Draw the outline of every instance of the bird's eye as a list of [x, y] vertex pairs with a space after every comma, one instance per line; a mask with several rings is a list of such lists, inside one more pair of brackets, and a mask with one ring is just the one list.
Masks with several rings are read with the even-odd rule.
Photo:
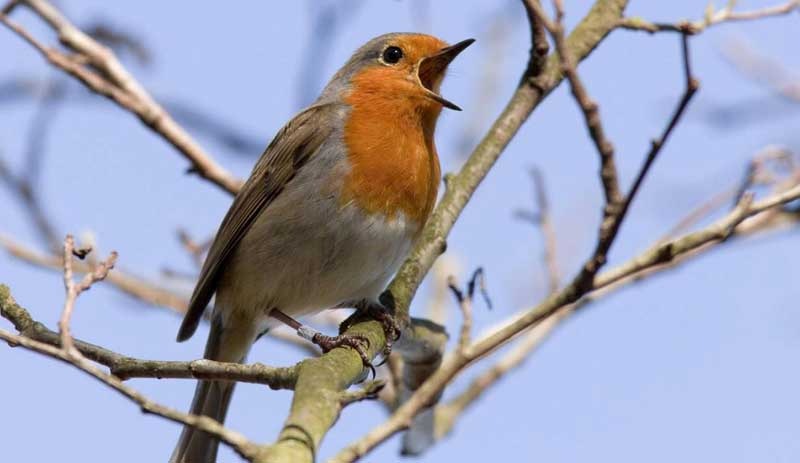
[[390, 46], [384, 50], [382, 57], [383, 61], [388, 64], [394, 64], [398, 63], [403, 56], [403, 52], [401, 48], [394, 46]]

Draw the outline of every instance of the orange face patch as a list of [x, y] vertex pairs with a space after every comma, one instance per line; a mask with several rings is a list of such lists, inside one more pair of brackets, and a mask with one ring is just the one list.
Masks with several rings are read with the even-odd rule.
[[351, 90], [344, 100], [351, 108], [344, 132], [351, 170], [345, 181], [343, 204], [354, 203], [369, 213], [395, 218], [401, 213], [408, 219], [422, 225], [430, 213], [436, 200], [440, 178], [440, 167], [434, 143], [434, 133], [441, 106], [426, 96], [416, 76], [416, 67], [420, 60], [434, 54], [447, 45], [434, 37], [421, 35], [399, 37], [394, 44], [404, 50], [404, 61], [394, 66], [375, 65], [365, 67], [351, 78]]

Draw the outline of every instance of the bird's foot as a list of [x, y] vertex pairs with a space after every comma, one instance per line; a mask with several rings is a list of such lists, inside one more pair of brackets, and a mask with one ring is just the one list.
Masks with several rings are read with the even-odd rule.
[[370, 359], [366, 353], [366, 350], [369, 346], [369, 340], [366, 336], [358, 334], [341, 334], [337, 336], [328, 336], [316, 331], [310, 336], [302, 336], [321, 348], [324, 354], [335, 348], [340, 347], [349, 347], [355, 351], [361, 358], [363, 366], [369, 368], [373, 378], [376, 376], [375, 368], [372, 364]]
[[375, 378], [375, 369], [372, 365], [370, 359], [366, 354], [366, 350], [369, 346], [369, 340], [366, 336], [358, 334], [341, 334], [337, 336], [327, 336], [314, 329], [299, 322], [276, 308], [269, 312], [269, 316], [278, 320], [290, 327], [296, 330], [297, 334], [301, 337], [320, 347], [324, 354], [337, 347], [351, 347], [360, 357], [364, 366], [369, 368]]
[[388, 358], [392, 350], [393, 343], [398, 340], [401, 334], [400, 327], [392, 313], [392, 311], [383, 304], [375, 301], [363, 301], [355, 305], [358, 311], [340, 323], [340, 332], [346, 332], [357, 320], [359, 315], [364, 314], [381, 324], [385, 335], [385, 345], [382, 352], [383, 360], [378, 366], [382, 365]]

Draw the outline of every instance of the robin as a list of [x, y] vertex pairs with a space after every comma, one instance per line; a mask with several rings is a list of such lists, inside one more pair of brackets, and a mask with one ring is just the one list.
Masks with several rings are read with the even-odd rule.
[[[433, 137], [441, 108], [460, 109], [438, 93], [448, 64], [475, 40], [468, 39], [451, 46], [439, 39], [425, 34], [393, 33], [374, 38], [358, 49], [329, 82], [318, 99], [288, 122], [269, 144], [225, 216], [207, 256], [177, 338], [181, 342], [192, 336], [212, 295], [216, 295], [204, 358], [218, 361], [243, 362], [253, 342], [280, 321], [296, 329], [299, 335], [327, 350], [342, 345], [355, 348], [368, 365], [363, 349], [364, 339], [354, 335], [325, 336], [297, 322], [296, 318], [329, 308], [350, 307], [366, 312], [383, 322], [389, 340], [399, 333], [378, 297], [402, 263], [422, 229], [436, 201], [441, 173]], [[198, 381], [190, 412], [223, 422], [236, 383], [221, 381]], [[185, 427], [171, 458], [172, 462], [208, 462], [216, 460], [218, 440], [191, 427]]]

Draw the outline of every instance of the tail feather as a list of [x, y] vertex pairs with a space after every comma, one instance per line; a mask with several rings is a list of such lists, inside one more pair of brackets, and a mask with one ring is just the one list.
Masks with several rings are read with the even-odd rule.
[[[212, 323], [204, 355], [205, 359], [220, 361], [242, 363], [246, 357], [254, 338], [230, 327], [223, 329], [222, 324], [218, 316]], [[190, 412], [191, 414], [208, 416], [223, 424], [225, 419], [236, 382], [200, 380], [197, 384]], [[219, 443], [217, 439], [206, 433], [190, 426], [185, 426], [170, 459], [170, 463], [215, 463]]]

